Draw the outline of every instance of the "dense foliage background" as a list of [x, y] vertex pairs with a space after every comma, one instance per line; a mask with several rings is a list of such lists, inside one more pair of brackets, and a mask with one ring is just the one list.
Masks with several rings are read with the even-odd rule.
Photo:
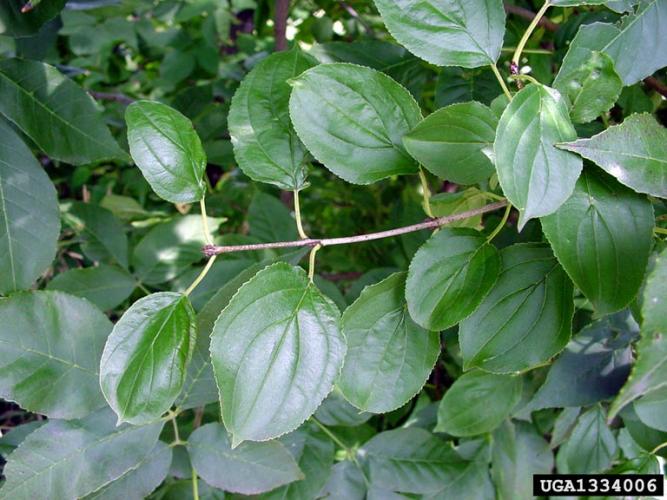
[[[531, 498], [533, 473], [663, 473], [667, 454], [667, 145], [667, 73], [667, 0], [512, 2], [486, 0], [422, 2], [412, 10], [393, 0], [276, 0], [3, 0], [0, 9], [0, 393], [0, 498], [218, 498], [251, 495], [273, 498]], [[466, 212], [467, 217], [438, 228], [353, 244], [315, 246], [321, 239], [372, 233]], [[258, 245], [209, 259], [202, 246]], [[307, 237], [314, 243], [284, 249], [265, 244]], [[282, 337], [271, 329], [287, 310]]]

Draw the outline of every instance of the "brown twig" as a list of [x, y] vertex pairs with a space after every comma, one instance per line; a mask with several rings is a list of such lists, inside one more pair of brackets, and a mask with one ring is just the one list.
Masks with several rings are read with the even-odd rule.
[[126, 95], [119, 93], [112, 93], [97, 91], [89, 91], [90, 95], [96, 99], [101, 100], [114, 101], [126, 105], [128, 105], [136, 101], [134, 99]]
[[275, 47], [276, 51], [285, 51], [288, 47], [286, 36], [286, 28], [289, 11], [289, 0], [276, 0], [275, 5], [274, 33], [275, 35]]
[[663, 96], [667, 98], [667, 86], [662, 82], [656, 78], [651, 76], [644, 79], [644, 82], [647, 87], [657, 92]]
[[[506, 13], [512, 14], [530, 21], [535, 18], [536, 14], [533, 12], [525, 8], [505, 3], [504, 5]], [[548, 30], [553, 32], [557, 31], [561, 26], [557, 23], [556, 23], [545, 17], [544, 17], [539, 21], [538, 25]]]
[[208, 257], [225, 253], [261, 250], [275, 248], [306, 247], [343, 245], [370, 241], [397, 236], [426, 229], [434, 229], [453, 222], [466, 219], [497, 210], [506, 206], [507, 201], [501, 201], [475, 209], [448, 216], [428, 220], [421, 223], [379, 232], [346, 237], [317, 239], [310, 238], [298, 240], [256, 244], [223, 246], [207, 245], [203, 248], [203, 253]]
[[374, 31], [370, 24], [365, 21], [360, 15], [356, 9], [355, 9], [344, 0], [339, 0], [339, 3], [343, 8], [349, 15], [357, 20], [364, 28], [367, 34], [372, 37], [374, 36]]

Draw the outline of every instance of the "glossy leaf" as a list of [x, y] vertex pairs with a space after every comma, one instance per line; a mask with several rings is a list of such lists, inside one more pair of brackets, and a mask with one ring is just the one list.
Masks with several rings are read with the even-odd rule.
[[6, 0], [0, 3], [0, 34], [12, 37], [28, 37], [38, 32], [41, 26], [58, 15], [60, 11], [65, 7], [66, 0], [49, 0], [41, 2], [28, 12], [20, 12], [24, 5], [23, 0]]
[[450, 229], [444, 228], [432, 236], [419, 250], [414, 256], [410, 265], [406, 286], [406, 298], [411, 317], [419, 324], [428, 329], [440, 331], [454, 325], [468, 316], [476, 309], [496, 281], [501, 267], [500, 257], [495, 247], [486, 243], [484, 237], [476, 231], [467, 229]]
[[216, 321], [211, 338], [211, 358], [222, 401], [222, 414], [227, 430], [233, 435], [233, 447], [245, 440], [261, 441], [282, 435], [296, 428], [313, 413], [332, 388], [334, 379], [340, 371], [345, 354], [345, 340], [339, 328], [339, 313], [335, 304], [321, 294], [308, 279], [304, 271], [284, 263], [277, 263], [261, 271], [240, 288]]
[[59, 211], [55, 189], [49, 178], [25, 144], [6, 122], [0, 118], [0, 293], [4, 294], [29, 287], [52, 262], [56, 254], [56, 248], [60, 227]]
[[401, 138], [421, 121], [421, 110], [408, 91], [384, 74], [369, 68], [343, 63], [317, 65], [291, 81], [293, 88], [289, 106], [291, 119], [299, 136], [313, 156], [335, 174], [349, 182], [357, 184], [369, 184], [394, 175], [417, 173], [418, 164], [406, 153]]
[[520, 377], [485, 373], [480, 371], [474, 371], [461, 375], [447, 391], [439, 404], [438, 421], [435, 431], [442, 432], [455, 436], [471, 436], [492, 431], [500, 425], [518, 403], [521, 398], [522, 390], [522, 381]]
[[519, 230], [523, 227], [529, 219], [544, 216], [554, 212], [571, 195], [582, 168], [582, 160], [569, 152], [557, 149], [555, 144], [576, 139], [576, 133], [570, 121], [566, 104], [561, 96], [555, 89], [532, 83], [516, 94], [501, 116], [494, 145], [497, 172], [501, 186], [508, 199], [520, 211]]
[[494, 167], [484, 150], [492, 150], [498, 120], [493, 112], [487, 107], [477, 102], [469, 102], [449, 106], [438, 110], [423, 120], [402, 139], [408, 153], [427, 169], [439, 177], [458, 184], [474, 184], [489, 178], [494, 172]]
[[204, 480], [211, 485], [231, 492], [249, 495], [262, 493], [283, 485], [304, 478], [303, 474], [291, 454], [283, 445], [276, 441], [258, 443], [246, 442], [232, 449], [231, 440], [223, 426], [218, 423], [209, 423], [199, 428], [189, 436], [187, 447], [193, 466]]
[[377, 284], [365, 288], [358, 299], [347, 308], [342, 318], [342, 330], [349, 345], [343, 369], [337, 383], [346, 399], [359, 409], [376, 413], [389, 412], [407, 403], [424, 385], [440, 353], [439, 333], [426, 331], [416, 324], [408, 314], [405, 299], [405, 273], [396, 273]]
[[290, 121], [288, 107], [291, 88], [286, 81], [299, 75], [316, 64], [312, 57], [296, 49], [273, 54], [262, 61], [246, 76], [233, 98], [229, 115], [229, 129], [234, 149], [234, 153], [241, 170], [253, 180], [270, 183], [286, 190], [301, 190], [305, 185], [307, 173], [305, 164], [307, 160], [307, 151], [299, 139]]
[[622, 124], [613, 126], [589, 139], [581, 139], [558, 146], [573, 152], [595, 163], [621, 183], [637, 192], [667, 198], [667, 130], [648, 114], [635, 114], [626, 118]]
[[500, 55], [505, 28], [505, 14], [501, 0], [481, 0], [462, 2], [451, 0], [428, 0], [415, 5], [396, 0], [375, 0], [376, 5], [388, 30], [396, 40], [417, 56], [433, 64], [441, 66], [458, 66], [472, 68], [494, 64]]
[[98, 384], [98, 366], [104, 343], [112, 327], [110, 321], [98, 310], [87, 301], [61, 292], [39, 292], [19, 293], [0, 301], [0, 365], [0, 398], [18, 402], [25, 409], [54, 418], [81, 418], [105, 403]]
[[80, 498], [95, 492], [139, 466], [154, 449], [165, 422], [160, 421], [144, 426], [117, 426], [114, 414], [108, 409], [102, 409], [81, 420], [51, 420], [28, 436], [20, 447], [12, 453], [4, 469], [6, 480], [0, 491], [2, 498], [42, 498], [46, 492], [53, 498]]
[[608, 469], [611, 464], [617, 449], [616, 439], [606, 424], [604, 413], [601, 406], [597, 405], [580, 416], [567, 442], [560, 447], [558, 455], [559, 472], [570, 473], [587, 474], [600, 473]]
[[112, 137], [92, 99], [84, 90], [63, 75], [54, 67], [41, 62], [18, 59], [6, 59], [0, 62], [0, 94], [3, 98], [0, 102], [0, 113], [12, 122], [35, 142], [39, 148], [52, 158], [74, 164], [82, 164], [111, 159], [126, 159], [127, 155], [120, 148]]
[[461, 323], [459, 329], [459, 339], [465, 368], [477, 367], [495, 373], [507, 373], [527, 370], [543, 363], [563, 349], [570, 338], [573, 312], [573, 285], [548, 248], [535, 244], [520, 244], [503, 249], [501, 256], [503, 266], [497, 282], [475, 312]]
[[100, 385], [107, 401], [118, 416], [120, 422], [139, 424], [156, 420], [169, 409], [181, 391], [185, 378], [187, 366], [194, 349], [196, 338], [195, 315], [187, 297], [181, 294], [169, 292], [162, 292], [149, 295], [135, 302], [123, 315], [114, 327], [106, 343], [100, 364]]
[[621, 309], [634, 299], [643, 281], [653, 237], [654, 216], [652, 206], [645, 198], [619, 185], [610, 178], [586, 171], [577, 182], [574, 193], [554, 214], [542, 219], [542, 227], [558, 259], [576, 285], [593, 304], [599, 313], [610, 313]]
[[125, 114], [128, 130], [128, 141], [132, 158], [156, 193], [162, 198], [173, 203], [192, 203], [201, 199], [205, 192], [205, 183], [203, 177], [206, 166], [206, 155], [200, 140], [190, 120], [174, 109], [161, 103], [149, 101], [136, 101], [128, 107]]
[[128, 298], [137, 285], [136, 280], [124, 270], [113, 266], [101, 265], [97, 267], [71, 269], [58, 275], [48, 283], [47, 290], [60, 290], [87, 299], [101, 309], [106, 311], [114, 308]]
[[667, 333], [667, 250], [663, 250], [655, 259], [654, 267], [647, 279], [643, 294], [642, 317], [642, 328], [648, 332], [654, 332]]

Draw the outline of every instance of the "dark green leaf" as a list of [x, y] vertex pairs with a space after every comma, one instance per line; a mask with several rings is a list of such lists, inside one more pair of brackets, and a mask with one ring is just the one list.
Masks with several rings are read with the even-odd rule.
[[222, 415], [226, 426], [233, 437], [233, 447], [245, 440], [267, 440], [293, 430], [313, 413], [332, 388], [334, 379], [340, 371], [345, 354], [345, 340], [339, 328], [339, 313], [335, 304], [321, 294], [308, 279], [304, 271], [284, 263], [277, 263], [261, 271], [240, 288], [216, 321], [211, 340], [211, 358], [222, 401]]
[[571, 153], [557, 149], [555, 144], [576, 139], [576, 132], [570, 121], [566, 104], [561, 96], [555, 89], [532, 83], [518, 93], [504, 111], [499, 122], [494, 147], [499, 180], [505, 194], [512, 204], [520, 210], [519, 229], [530, 219], [547, 215], [554, 212], [571, 195], [582, 168], [582, 160]]
[[369, 413], [361, 411], [353, 406], [346, 400], [338, 389], [334, 389], [322, 403], [314, 415], [317, 420], [327, 426], [338, 426], [353, 427], [358, 426], [369, 420], [373, 415]]
[[581, 415], [568, 440], [560, 447], [557, 459], [559, 473], [568, 473], [587, 474], [600, 473], [608, 469], [611, 464], [617, 449], [616, 439], [606, 424], [603, 409], [598, 404]]
[[362, 471], [351, 461], [345, 460], [335, 464], [332, 469], [330, 478], [318, 496], [319, 498], [324, 497], [330, 500], [366, 500], [366, 487]]
[[489, 106], [494, 98], [500, 94], [501, 90], [498, 82], [492, 71], [488, 68], [468, 70], [456, 67], [444, 67], [438, 76], [436, 83], [434, 99], [436, 106], [440, 107], [462, 102], [477, 101]]
[[59, 290], [88, 299], [102, 310], [110, 310], [117, 306], [130, 296], [137, 284], [135, 279], [124, 270], [115, 266], [100, 265], [102, 266], [78, 269], [71, 269], [57, 276], [47, 284], [47, 290]]
[[25, 4], [25, 0], [3, 0], [0, 4], [0, 34], [12, 37], [26, 37], [35, 34], [43, 24], [58, 15], [65, 5], [66, 0], [48, 0], [41, 2], [28, 12], [22, 13], [21, 10]]
[[496, 281], [501, 267], [500, 257], [495, 247], [487, 243], [480, 233], [469, 229], [449, 229], [445, 228], [433, 235], [414, 256], [409, 269], [406, 287], [406, 297], [410, 314], [417, 323], [430, 330], [443, 330], [454, 325], [472, 313], [479, 305]]
[[192, 355], [196, 339], [195, 315], [187, 297], [179, 293], [159, 292], [145, 297], [136, 302], [127, 310], [116, 324], [106, 343], [100, 364], [100, 384], [106, 399], [119, 418], [119, 422], [144, 423], [157, 419], [170, 408], [182, 389], [185, 379], [187, 365]]
[[656, 258], [653, 270], [648, 276], [643, 294], [642, 317], [642, 328], [648, 332], [654, 332], [667, 333], [667, 249], [661, 252]]
[[248, 210], [248, 215], [249, 233], [263, 242], [285, 241], [294, 240], [298, 238], [295, 219], [291, 216], [290, 212], [287, 208], [279, 199], [261, 192], [257, 192], [254, 196]]
[[645, 197], [634, 193], [603, 174], [586, 170], [577, 182], [574, 193], [555, 213], [542, 219], [542, 227], [558, 259], [576, 285], [592, 303], [598, 313], [608, 313], [620, 310], [634, 299], [642, 283], [648, 261], [649, 253], [652, 244], [654, 219], [652, 206]]
[[465, 368], [479, 367], [484, 370], [497, 373], [517, 372], [530, 369], [543, 363], [562, 350], [569, 340], [574, 306], [572, 284], [548, 248], [535, 244], [519, 244], [501, 250], [503, 266], [497, 282], [475, 312], [460, 324], [459, 337]]
[[257, 443], [246, 442], [232, 449], [226, 429], [220, 423], [210, 423], [199, 428], [189, 437], [187, 448], [194, 467], [202, 478], [212, 486], [232, 492], [249, 495], [262, 493], [303, 478], [303, 474], [289, 451], [280, 443], [276, 441]]
[[342, 330], [349, 345], [343, 369], [337, 383], [346, 399], [362, 410], [377, 413], [385, 413], [400, 407], [410, 400], [419, 391], [426, 381], [440, 352], [439, 334], [422, 329], [408, 315], [405, 299], [405, 273], [396, 273], [379, 283], [365, 288], [357, 300], [343, 313]]
[[651, 392], [635, 401], [634, 408], [641, 421], [652, 428], [667, 432], [667, 386], [664, 386]]
[[3, 433], [2, 437], [0, 437], [0, 454], [6, 459], [12, 451], [20, 445], [29, 434], [46, 423], [46, 420], [36, 420], [27, 423], [12, 427], [10, 431]]
[[19, 293], [0, 301], [0, 370], [0, 397], [17, 402], [25, 409], [54, 418], [79, 418], [102, 406], [104, 402], [98, 383], [99, 362], [104, 343], [112, 327], [108, 319], [87, 301], [61, 292], [39, 292]]
[[311, 153], [332, 172], [347, 181], [356, 184], [369, 184], [393, 175], [416, 173], [418, 165], [406, 152], [402, 143], [402, 137], [421, 121], [421, 110], [408, 91], [386, 75], [370, 68], [343, 63], [317, 65], [292, 81], [293, 90], [290, 100], [290, 115], [299, 136]]

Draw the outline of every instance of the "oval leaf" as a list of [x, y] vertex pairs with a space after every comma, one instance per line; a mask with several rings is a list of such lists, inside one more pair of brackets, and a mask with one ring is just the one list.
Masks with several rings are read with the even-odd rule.
[[112, 309], [128, 298], [137, 285], [136, 281], [132, 276], [122, 269], [114, 266], [101, 265], [101, 266], [82, 269], [71, 269], [57, 276], [47, 284], [47, 290], [59, 290], [88, 299], [102, 310]]
[[356, 184], [369, 184], [393, 175], [416, 173], [419, 165], [406, 153], [401, 139], [422, 119], [420, 108], [408, 91], [386, 75], [370, 68], [344, 63], [333, 63], [316, 66], [292, 81], [293, 88], [289, 106], [291, 119], [299, 136], [311, 153], [332, 172], [347, 181]]
[[495, 247], [486, 243], [485, 239], [477, 231], [466, 229], [442, 229], [436, 233], [418, 250], [410, 264], [406, 287], [406, 297], [410, 314], [417, 323], [430, 330], [443, 330], [454, 325], [472, 313], [482, 301], [497, 279], [501, 264], [499, 255]]
[[171, 406], [179, 394], [185, 380], [187, 365], [194, 349], [196, 337], [195, 314], [187, 297], [179, 293], [161, 292], [144, 297], [133, 304], [115, 325], [105, 345], [100, 368], [100, 384], [106, 400], [119, 417], [119, 422], [144, 423], [160, 418]]
[[205, 183], [203, 177], [206, 166], [206, 155], [200, 140], [190, 120], [174, 109], [161, 103], [149, 101], [138, 101], [128, 107], [125, 114], [128, 130], [128, 140], [131, 156], [155, 192], [162, 198], [173, 203], [191, 203], [200, 200], [205, 192]]
[[320, 293], [308, 279], [304, 271], [284, 263], [277, 263], [261, 271], [242, 286], [219, 316], [212, 333], [211, 346], [211, 358], [222, 401], [222, 415], [226, 427], [233, 437], [233, 447], [247, 439], [258, 441], [271, 439], [295, 429], [313, 413], [332, 388], [335, 377], [339, 374], [345, 354], [345, 341], [339, 327], [339, 312], [334, 303]]
[[582, 168], [582, 160], [570, 153], [555, 148], [554, 144], [576, 139], [576, 132], [569, 119], [567, 106], [558, 92], [546, 86], [531, 84], [516, 94], [501, 116], [494, 146], [498, 176], [502, 188], [509, 201], [520, 210], [519, 229], [530, 219], [547, 215], [554, 212], [571, 195]]
[[407, 312], [405, 301], [405, 273], [396, 273], [377, 284], [365, 288], [358, 299], [346, 309], [342, 319], [342, 329], [349, 346], [342, 372], [337, 384], [348, 401], [361, 410], [377, 413], [385, 413], [404, 405], [419, 391], [426, 381], [436, 361], [440, 351], [439, 333], [426, 331], [412, 321]]
[[5, 121], [0, 117], [0, 293], [5, 294], [9, 292], [28, 288], [52, 262], [56, 254], [56, 246], [60, 230], [60, 219], [56, 191], [48, 176], [23, 142]]
[[501, 0], [479, 0], [462, 2], [457, 0], [427, 0], [417, 3], [406, 2], [399, 0], [374, 0], [389, 31], [396, 40], [417, 56], [433, 64], [441, 66], [457, 66], [472, 68], [494, 64], [500, 55], [505, 29], [505, 12]]
[[97, 309], [85, 300], [60, 292], [40, 292], [20, 293], [0, 301], [0, 397], [19, 403], [25, 409], [54, 418], [79, 418], [104, 405], [104, 400], [99, 389], [98, 378], [99, 361], [105, 341], [112, 327], [110, 321]]
[[571, 334], [571, 323], [574, 309], [572, 284], [548, 248], [538, 244], [518, 244], [501, 250], [503, 266], [497, 282], [476, 311], [459, 325], [459, 338], [465, 368], [476, 367], [495, 373], [507, 373], [524, 371], [540, 365], [559, 352], [566, 346]]
[[232, 101], [228, 118], [230, 134], [236, 159], [241, 170], [253, 180], [270, 183], [286, 190], [299, 190], [304, 187], [307, 173], [305, 166], [307, 151], [296, 134], [290, 121], [288, 107], [291, 88], [287, 81], [317, 64], [313, 58], [297, 49], [272, 54], [261, 62], [246, 76], [236, 92]]

